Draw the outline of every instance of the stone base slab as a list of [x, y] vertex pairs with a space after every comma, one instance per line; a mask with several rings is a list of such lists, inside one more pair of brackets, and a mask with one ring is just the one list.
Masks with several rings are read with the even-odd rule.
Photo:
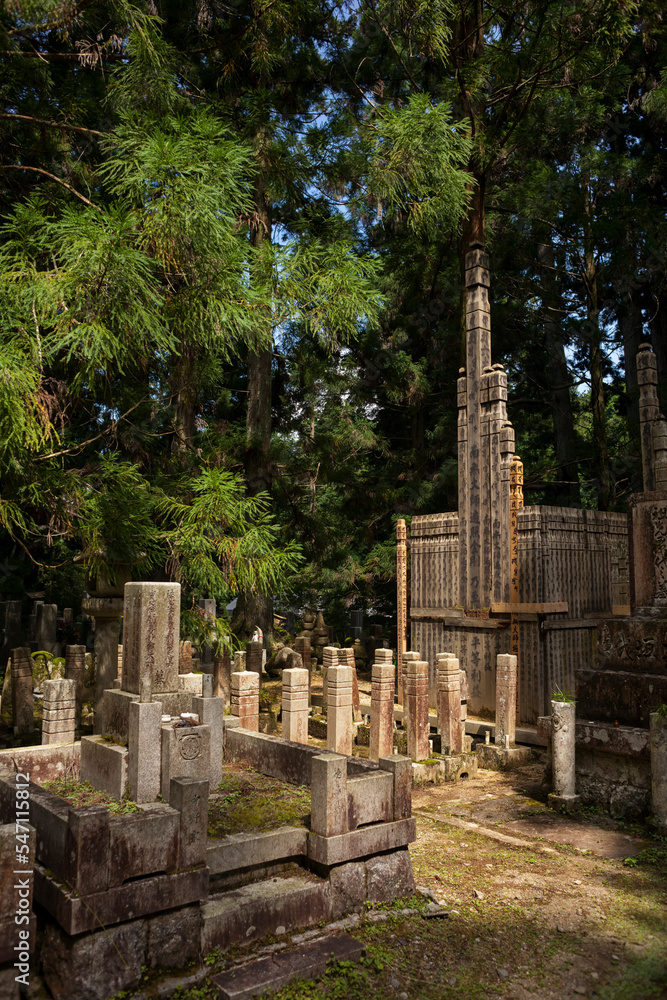
[[478, 766], [489, 770], [504, 771], [520, 767], [530, 762], [533, 758], [531, 749], [527, 747], [512, 747], [508, 749], [490, 744], [478, 743], [475, 750], [478, 760]]
[[328, 917], [330, 910], [330, 888], [329, 883], [313, 876], [278, 878], [249, 885], [227, 893], [202, 905], [201, 951], [204, 956], [216, 948], [225, 950], [238, 943], [249, 943], [268, 934], [275, 934], [279, 928], [294, 930], [311, 926]]
[[328, 961], [356, 961], [365, 949], [362, 943], [347, 935], [335, 936], [331, 935], [299, 949], [277, 953], [223, 973], [212, 979], [223, 1000], [249, 1000], [261, 993], [276, 991], [294, 981], [319, 978], [325, 973]]
[[46, 780], [62, 778], [66, 774], [75, 774], [78, 778], [80, 763], [81, 743], [48, 745], [0, 750], [0, 774], [6, 771], [13, 775], [15, 771], [31, 774], [31, 780], [41, 784]]
[[207, 849], [206, 861], [212, 876], [245, 868], [265, 865], [271, 863], [307, 855], [307, 845], [308, 831], [304, 828], [283, 827], [276, 830], [255, 834], [235, 834], [219, 840], [209, 839]]
[[454, 782], [476, 776], [478, 768], [478, 759], [476, 753], [465, 753], [454, 755], [447, 755], [432, 763], [412, 763], [412, 781], [413, 787], [419, 787], [428, 783], [441, 784], [447, 782]]
[[52, 916], [68, 935], [76, 935], [200, 901], [208, 896], [209, 870], [205, 868], [136, 880], [105, 891], [79, 897], [68, 892], [55, 880], [47, 875], [43, 867], [35, 865], [34, 899]]
[[388, 823], [382, 823], [361, 828], [352, 832], [330, 837], [324, 837], [311, 832], [308, 835], [308, 858], [320, 865], [331, 866], [371, 855], [404, 847], [416, 840], [416, 822], [413, 817]]
[[577, 811], [580, 805], [581, 799], [581, 795], [558, 795], [552, 792], [548, 796], [548, 807], [561, 811], [565, 811], [569, 813]]

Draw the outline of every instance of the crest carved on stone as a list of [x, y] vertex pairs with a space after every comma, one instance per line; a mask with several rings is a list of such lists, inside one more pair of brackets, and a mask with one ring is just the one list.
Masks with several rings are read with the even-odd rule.
[[180, 739], [179, 744], [179, 752], [182, 759], [187, 760], [193, 760], [200, 756], [202, 751], [202, 740], [199, 734], [193, 733], [187, 735]]
[[650, 512], [653, 529], [654, 543], [653, 555], [655, 572], [656, 588], [655, 598], [667, 601], [667, 506], [655, 504], [650, 508]]

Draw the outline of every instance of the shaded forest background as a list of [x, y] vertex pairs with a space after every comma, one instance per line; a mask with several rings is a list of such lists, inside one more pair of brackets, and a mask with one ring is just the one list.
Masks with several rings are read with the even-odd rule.
[[456, 384], [463, 344], [462, 255], [475, 243], [490, 252], [493, 360], [507, 366], [510, 413], [526, 473], [525, 502], [621, 510], [641, 484], [635, 357], [639, 344], [650, 338], [661, 375], [663, 406], [667, 405], [667, 265], [665, 247], [666, 25], [660, 3], [568, 2], [500, 3], [411, 0], [231, 0], [4, 2], [0, 19], [0, 533], [0, 598], [41, 591], [61, 605], [80, 606], [84, 570], [71, 559], [82, 550], [90, 572], [112, 574], [129, 562], [136, 577], [181, 580], [185, 598], [240, 596], [234, 625], [240, 634], [271, 625], [272, 608], [319, 606], [344, 640], [352, 607], [381, 619], [394, 607], [396, 517], [456, 509]]

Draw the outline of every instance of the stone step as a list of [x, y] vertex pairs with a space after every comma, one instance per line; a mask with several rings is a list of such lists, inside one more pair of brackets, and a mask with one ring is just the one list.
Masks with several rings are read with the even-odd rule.
[[277, 952], [248, 964], [226, 972], [212, 978], [211, 983], [218, 988], [223, 1000], [245, 1000], [270, 991], [275, 991], [296, 980], [304, 980], [317, 978], [324, 974], [328, 961], [356, 961], [365, 949], [362, 943], [347, 935], [334, 936], [330, 935], [300, 948], [286, 952]]
[[202, 923], [201, 938], [202, 953], [206, 955], [217, 948], [223, 951], [236, 944], [250, 943], [268, 934], [280, 934], [315, 925], [331, 914], [330, 883], [306, 872], [302, 874], [279, 877], [253, 883], [209, 899], [201, 908]]

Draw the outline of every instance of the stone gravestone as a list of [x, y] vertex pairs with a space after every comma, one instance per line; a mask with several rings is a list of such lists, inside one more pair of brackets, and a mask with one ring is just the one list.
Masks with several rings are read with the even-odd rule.
[[57, 606], [54, 604], [39, 604], [36, 609], [35, 635], [36, 649], [55, 653], [56, 641], [57, 617]]
[[218, 645], [215, 652], [213, 666], [213, 696], [222, 699], [225, 705], [229, 705], [231, 696], [231, 675], [232, 665], [230, 653], [228, 649]]
[[75, 739], [76, 719], [76, 681], [72, 679], [58, 679], [44, 681], [44, 691], [42, 733], [42, 745], [61, 743], [73, 743]]
[[259, 677], [255, 671], [232, 671], [231, 680], [231, 714], [239, 718], [240, 727], [255, 732], [259, 732]]
[[86, 647], [83, 645], [69, 645], [66, 647], [65, 664], [65, 679], [73, 681], [75, 686], [76, 728], [80, 730], [84, 683]]
[[437, 653], [436, 673], [437, 677], [437, 706], [438, 730], [441, 736], [443, 753], [458, 754], [462, 752], [461, 707], [460, 672], [459, 660], [450, 653]]
[[258, 674], [259, 681], [261, 687], [261, 679], [263, 662], [263, 642], [253, 640], [246, 643], [246, 670], [253, 671]]
[[496, 688], [496, 718], [495, 741], [497, 746], [505, 747], [507, 741], [511, 747], [515, 745], [516, 719], [517, 658], [511, 654], [498, 654], [497, 659]]
[[303, 668], [284, 669], [282, 676], [282, 736], [285, 740], [304, 744], [308, 742], [308, 671]]
[[352, 669], [348, 666], [336, 665], [329, 668], [328, 674], [327, 719], [327, 748], [331, 751], [350, 756], [352, 752], [353, 726], [352, 715]]
[[407, 744], [408, 754], [414, 762], [427, 759], [429, 755], [428, 680], [428, 662], [415, 659], [408, 659], [410, 653], [406, 653], [404, 658], [406, 665], [406, 703], [408, 715], [407, 728]]
[[328, 674], [330, 669], [339, 664], [339, 651], [337, 647], [329, 646], [324, 646], [322, 652], [322, 671], [323, 683], [322, 687], [323, 691], [322, 698], [322, 714], [326, 715], [328, 711]]
[[393, 746], [394, 712], [394, 666], [392, 662], [392, 650], [379, 649], [375, 651], [376, 661], [372, 669], [371, 708], [370, 737], [369, 758], [376, 761], [383, 757], [391, 755]]
[[32, 667], [31, 651], [29, 647], [20, 647], [12, 650], [11, 655], [12, 700], [14, 736], [24, 736], [34, 732], [33, 698]]

